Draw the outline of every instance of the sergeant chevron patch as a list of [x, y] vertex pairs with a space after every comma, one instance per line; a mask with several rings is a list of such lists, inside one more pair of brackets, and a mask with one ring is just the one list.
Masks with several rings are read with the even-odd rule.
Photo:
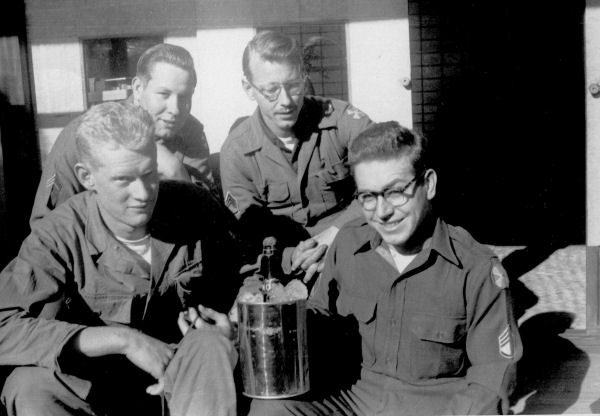
[[237, 214], [239, 210], [237, 199], [228, 191], [226, 194], [225, 201], [226, 206], [231, 210], [233, 214]]
[[499, 352], [502, 357], [509, 359], [513, 358], [513, 351], [512, 342], [510, 334], [510, 329], [508, 325], [506, 327], [498, 337], [499, 347]]

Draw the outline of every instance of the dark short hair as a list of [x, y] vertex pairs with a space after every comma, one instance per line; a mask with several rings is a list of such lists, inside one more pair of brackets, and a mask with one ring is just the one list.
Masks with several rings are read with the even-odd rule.
[[97, 168], [102, 162], [96, 156], [95, 148], [100, 145], [108, 145], [114, 147], [121, 146], [131, 150], [135, 150], [143, 148], [150, 143], [154, 143], [154, 123], [152, 117], [141, 107], [128, 102], [106, 102], [94, 106], [83, 115], [76, 131], [76, 147], [79, 161], [88, 163]]
[[261, 59], [269, 62], [286, 63], [296, 66], [303, 72], [304, 70], [302, 49], [296, 39], [280, 32], [268, 30], [257, 33], [247, 45], [244, 51], [242, 61], [243, 72], [247, 79], [251, 81], [251, 72], [249, 67], [250, 53], [256, 53]]
[[140, 78], [145, 86], [151, 78], [151, 73], [155, 64], [161, 62], [171, 64], [188, 72], [192, 79], [192, 85], [196, 86], [196, 73], [193, 60], [190, 54], [185, 48], [175, 45], [165, 43], [161, 43], [153, 46], [144, 51], [138, 60], [136, 71], [136, 76]]
[[388, 122], [376, 123], [370, 126], [361, 133], [350, 143], [349, 150], [349, 163], [353, 171], [356, 165], [362, 162], [374, 161], [379, 160], [385, 161], [403, 156], [408, 156], [411, 161], [415, 174], [421, 173], [430, 167], [430, 161], [428, 141], [426, 137], [407, 128], [394, 121], [388, 121]]

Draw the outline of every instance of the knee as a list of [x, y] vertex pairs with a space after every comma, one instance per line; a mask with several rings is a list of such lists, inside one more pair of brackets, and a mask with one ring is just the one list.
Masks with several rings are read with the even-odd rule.
[[9, 415], [45, 415], [47, 406], [53, 399], [48, 389], [47, 376], [43, 372], [51, 372], [49, 370], [37, 367], [16, 367], [7, 378], [1, 396], [2, 402], [5, 407]]
[[210, 329], [196, 329], [188, 332], [182, 340], [178, 350], [188, 356], [194, 356], [199, 355], [208, 360], [212, 358], [217, 359], [220, 357], [228, 357], [230, 361], [234, 361], [235, 351], [232, 342], [225, 337], [218, 331]]

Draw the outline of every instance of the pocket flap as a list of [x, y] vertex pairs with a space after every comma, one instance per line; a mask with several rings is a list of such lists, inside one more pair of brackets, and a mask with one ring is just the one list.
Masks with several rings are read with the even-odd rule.
[[289, 188], [287, 182], [282, 183], [269, 183], [267, 186], [267, 193], [268, 191], [267, 197], [269, 202], [282, 202], [287, 201], [290, 197], [290, 193]]
[[82, 295], [85, 301], [93, 311], [98, 314], [103, 321], [108, 322], [113, 322], [127, 324], [132, 324], [132, 318], [133, 296], [125, 295]]
[[466, 320], [463, 318], [458, 318], [422, 315], [418, 315], [412, 318], [412, 331], [417, 337], [423, 340], [449, 344], [458, 342], [466, 335]]
[[342, 297], [338, 310], [339, 314], [345, 316], [350, 315], [354, 315], [359, 322], [368, 323], [372, 321], [375, 318], [377, 302], [368, 299], [345, 293]]

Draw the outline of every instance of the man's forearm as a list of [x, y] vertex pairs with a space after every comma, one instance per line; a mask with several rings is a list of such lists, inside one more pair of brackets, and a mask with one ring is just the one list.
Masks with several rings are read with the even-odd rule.
[[87, 327], [76, 334], [70, 342], [70, 346], [74, 351], [78, 352], [87, 357], [97, 357], [114, 354], [123, 354], [131, 337], [131, 329], [122, 327]]

